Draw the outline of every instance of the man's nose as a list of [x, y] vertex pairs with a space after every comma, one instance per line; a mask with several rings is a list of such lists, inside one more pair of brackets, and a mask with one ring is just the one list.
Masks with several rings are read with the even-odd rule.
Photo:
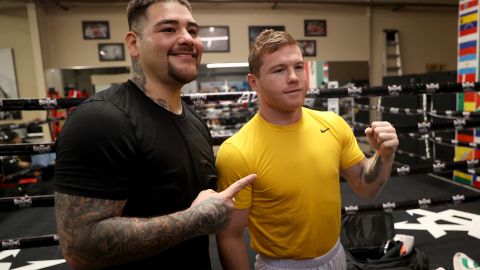
[[193, 46], [195, 43], [195, 39], [191, 34], [190, 32], [185, 29], [180, 32], [179, 42], [178, 40], [178, 42], [182, 45], [186, 45]]

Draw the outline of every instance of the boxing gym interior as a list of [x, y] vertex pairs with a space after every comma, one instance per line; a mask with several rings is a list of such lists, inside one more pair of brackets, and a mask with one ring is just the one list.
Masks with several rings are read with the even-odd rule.
[[[365, 250], [357, 259], [364, 264], [354, 269], [386, 269], [379, 264], [374, 268], [367, 266], [381, 260], [377, 253], [387, 249], [387, 241], [396, 235], [412, 236], [411, 248], [429, 265], [425, 268], [405, 267], [396, 269], [480, 269], [480, 179], [477, 175], [480, 154], [479, 35], [478, 24], [480, 5], [477, 0], [317, 0], [283, 1], [190, 0], [195, 18], [199, 24], [204, 50], [197, 79], [182, 88], [182, 98], [200, 114], [210, 130], [216, 151], [221, 143], [241, 128], [258, 111], [257, 96], [247, 83], [249, 45], [263, 29], [286, 30], [297, 40], [303, 53], [309, 86], [304, 106], [315, 110], [334, 111], [349, 123], [366, 157], [373, 155], [363, 132], [371, 121], [388, 121], [394, 125], [400, 141], [389, 181], [375, 199], [363, 199], [354, 194], [346, 182], [340, 178], [343, 223], [342, 239], [345, 249], [356, 250], [359, 237], [367, 238], [382, 226], [388, 227], [384, 239], [376, 239], [371, 259]], [[73, 109], [88, 97], [129, 78], [131, 60], [123, 38], [128, 29], [126, 18], [126, 0], [0, 0], [0, 162], [0, 269], [40, 269], [63, 270], [71, 269], [62, 256], [57, 233], [54, 207], [55, 141]], [[214, 237], [210, 235], [212, 270], [222, 269]], [[454, 259], [459, 253], [470, 262], [454, 268]], [[248, 249], [250, 267], [254, 270], [255, 250]], [[357, 217], [368, 215], [372, 219], [363, 222]], [[246, 229], [244, 239], [248, 247], [249, 237]]]

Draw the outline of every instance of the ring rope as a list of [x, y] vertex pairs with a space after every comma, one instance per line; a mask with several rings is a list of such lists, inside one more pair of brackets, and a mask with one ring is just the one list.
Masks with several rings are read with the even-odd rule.
[[26, 237], [22, 238], [10, 239], [0, 240], [1, 245], [0, 250], [22, 249], [27, 248], [33, 248], [37, 247], [50, 246], [59, 245], [59, 237], [56, 233], [51, 235], [47, 235], [32, 237]]
[[461, 142], [457, 140], [454, 139], [448, 140], [441, 137], [437, 137], [433, 138], [429, 137], [429, 140], [436, 143], [443, 145], [452, 146], [452, 147], [457, 146], [469, 147], [477, 149], [480, 149], [480, 144], [472, 142], [466, 143], [468, 142]]
[[[431, 158], [411, 152], [399, 149], [396, 149], [396, 153], [399, 154], [406, 155], [412, 158], [418, 158], [427, 161], [431, 161]], [[369, 144], [368, 140], [365, 138], [358, 138], [357, 141], [358, 143], [365, 144]], [[370, 153], [363, 153], [367, 156], [373, 156], [374, 152]]]
[[[419, 122], [414, 125], [395, 125], [396, 133], [406, 133], [417, 132], [421, 134], [426, 134], [432, 131], [439, 131], [458, 130], [462, 129], [480, 127], [480, 119], [475, 118], [471, 119], [461, 118], [457, 118], [447, 122], [430, 122], [432, 121]], [[368, 124], [360, 123], [356, 122], [352, 124], [355, 136], [364, 136], [364, 128], [369, 126]]]
[[[449, 93], [458, 93], [476, 91], [480, 91], [480, 83], [477, 82], [473, 83], [434, 83], [410, 85], [391, 85], [375, 87], [359, 87], [351, 86], [339, 88], [316, 89], [309, 89], [307, 92], [307, 97], [316, 98], [364, 97], [379, 96], [417, 95], [422, 94]], [[43, 110], [69, 108], [77, 106], [87, 98], [41, 98], [39, 99], [0, 99], [0, 111], [25, 110]], [[211, 101], [228, 100], [237, 100], [240, 102], [255, 102], [257, 97], [256, 92], [250, 91], [245, 91], [241, 92], [211, 93], [206, 93], [184, 94], [181, 98], [194, 104], [200, 104], [207, 100]]]
[[[480, 166], [479, 160], [469, 160], [465, 161], [448, 162], [436, 161], [431, 164], [423, 165], [412, 167], [408, 165], [404, 165], [394, 169], [392, 169], [391, 176], [402, 176], [416, 174], [437, 173], [456, 170], [471, 170]], [[32, 196], [8, 197], [0, 198], [0, 209], [22, 208], [52, 206], [54, 205], [54, 195], [44, 195], [42, 196]]]
[[[385, 113], [397, 114], [414, 115], [420, 115], [426, 113], [432, 116], [441, 118], [442, 117], [456, 117], [475, 118], [480, 117], [480, 112], [471, 112], [448, 110], [437, 110], [425, 111], [419, 108], [417, 109], [406, 108], [381, 106], [364, 104], [357, 104], [359, 103], [353, 105], [353, 107], [353, 108], [364, 111], [373, 111], [371, 110], [379, 111]], [[352, 106], [345, 104], [341, 107], [343, 108], [350, 109]]]
[[0, 145], [0, 156], [17, 155], [39, 154], [50, 153], [55, 152], [55, 144], [54, 142], [51, 142], [47, 143], [28, 143], [14, 144], [10, 144]]
[[[391, 85], [375, 87], [359, 87], [351, 86], [336, 88], [328, 88], [324, 89], [316, 88], [309, 89], [307, 92], [307, 98], [330, 98], [353, 97], [391, 96], [429, 94], [444, 93], [460, 93], [474, 91], [480, 91], [480, 82], [468, 83], [433, 83], [409, 85]], [[207, 100], [233, 100], [237, 99], [248, 100], [250, 96], [253, 101], [256, 97], [256, 92], [248, 91], [244, 91], [242, 92], [210, 93], [204, 93], [186, 94], [182, 95], [183, 99], [196, 104], [201, 103]]]
[[32, 196], [24, 195], [26, 196], [12, 197], [0, 197], [0, 209], [3, 210], [23, 208], [42, 207], [47, 207], [54, 206], [54, 195], [44, 195]]
[[[475, 195], [455, 194], [455, 195], [444, 197], [424, 198], [416, 200], [411, 200], [396, 202], [388, 202], [365, 205], [351, 205], [343, 206], [341, 210], [342, 214], [352, 215], [361, 212], [367, 212], [378, 211], [391, 212], [401, 210], [405, 210], [417, 208], [426, 208], [439, 205], [448, 204], [456, 204], [480, 201], [480, 194]], [[0, 250], [21, 249], [38, 247], [59, 245], [59, 238], [58, 234], [50, 234], [52, 235], [47, 235], [32, 237], [27, 237], [11, 239], [0, 240], [1, 245]]]
[[28, 110], [43, 110], [56, 109], [69, 108], [77, 106], [87, 99], [83, 98], [61, 98], [57, 99], [47, 98], [41, 98], [39, 99], [0, 99], [0, 111]]
[[405, 165], [399, 167], [392, 170], [391, 176], [403, 176], [415, 174], [438, 173], [457, 170], [466, 170], [470, 172], [474, 173], [474, 169], [480, 167], [479, 160], [474, 159], [472, 160], [457, 161], [451, 162], [446, 162], [437, 160], [430, 164], [413, 166]]
[[399, 210], [405, 210], [417, 208], [426, 208], [432, 206], [436, 206], [446, 204], [457, 204], [471, 202], [475, 202], [480, 200], [480, 194], [469, 195], [461, 194], [457, 194], [445, 197], [425, 198], [420, 199], [416, 200], [411, 200], [396, 202], [389, 202], [379, 203], [367, 205], [350, 205], [342, 207], [342, 214], [355, 214], [361, 212], [367, 212], [378, 211], [391, 212]]
[[[448, 122], [443, 123], [419, 122], [415, 125], [395, 126], [397, 133], [406, 133], [417, 132], [421, 134], [425, 134], [434, 131], [441, 131], [465, 129], [466, 128], [480, 127], [480, 119], [471, 119], [459, 118]], [[55, 151], [54, 146], [54, 141], [49, 143], [44, 143], [36, 144], [30, 143], [24, 144], [4, 145], [0, 145], [0, 155], [10, 155], [33, 154], [50, 153]], [[360, 123], [357, 122], [353, 124], [352, 123], [355, 136], [360, 137], [364, 136], [364, 128], [368, 127], [368, 124]], [[214, 144], [215, 145], [219, 145], [231, 136], [231, 134], [226, 135], [211, 136]]]

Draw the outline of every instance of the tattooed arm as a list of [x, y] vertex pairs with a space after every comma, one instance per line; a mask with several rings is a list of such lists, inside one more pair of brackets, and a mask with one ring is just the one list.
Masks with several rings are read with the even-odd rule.
[[373, 122], [370, 127], [365, 130], [365, 133], [370, 144], [376, 152], [372, 158], [364, 159], [358, 163], [346, 169], [341, 172], [348, 182], [351, 188], [360, 196], [370, 198], [374, 197], [379, 193], [386, 182], [390, 177], [392, 165], [394, 160], [395, 152], [399, 142], [394, 128], [389, 122]]
[[121, 201], [98, 199], [55, 193], [55, 199], [57, 226], [62, 252], [65, 258], [74, 269], [96, 269], [124, 263], [157, 254], [175, 245], [193, 237], [215, 233], [227, 225], [233, 208], [232, 197], [247, 185], [251, 184], [255, 177], [251, 175], [237, 181], [224, 191], [219, 193], [210, 190], [202, 191], [197, 197], [190, 208], [168, 215], [150, 218], [142, 218], [120, 217], [127, 201]]

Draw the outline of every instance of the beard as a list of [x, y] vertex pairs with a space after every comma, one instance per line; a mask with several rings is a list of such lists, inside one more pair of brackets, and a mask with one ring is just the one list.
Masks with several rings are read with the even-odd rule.
[[176, 67], [169, 62], [168, 65], [168, 72], [169, 76], [180, 83], [185, 84], [189, 83], [197, 78], [198, 72], [198, 64], [196, 67], [195, 71], [191, 72], [187, 70], [181, 70], [180, 68]]

